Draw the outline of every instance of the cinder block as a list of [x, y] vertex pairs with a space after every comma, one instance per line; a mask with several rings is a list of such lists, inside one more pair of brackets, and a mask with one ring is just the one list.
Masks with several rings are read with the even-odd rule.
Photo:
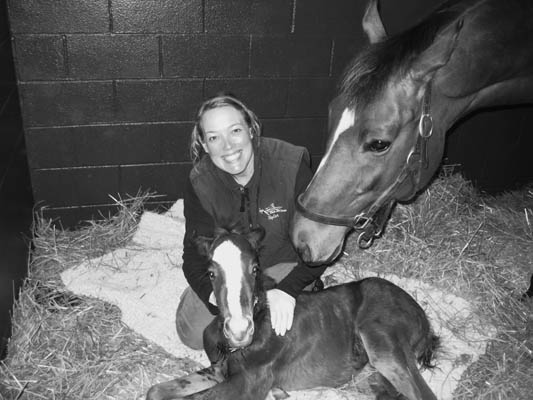
[[248, 76], [249, 37], [245, 36], [233, 36], [205, 35], [163, 35], [163, 76], [168, 77], [244, 77]]
[[64, 54], [64, 42], [62, 36], [58, 35], [17, 35], [14, 39], [14, 52], [16, 56], [17, 63], [18, 79], [21, 81], [67, 79], [67, 72]]
[[227, 92], [233, 94], [241, 100], [251, 109], [255, 112], [260, 119], [265, 118], [277, 118], [285, 116], [287, 107], [287, 95], [289, 80], [282, 78], [276, 78], [272, 79], [268, 78], [251, 78], [249, 79], [209, 79], [205, 81], [204, 97], [208, 98], [216, 95], [222, 92]]
[[19, 86], [19, 91], [22, 101], [22, 115], [27, 127], [75, 125], [102, 122], [109, 122], [114, 119], [113, 108], [113, 91], [111, 82], [55, 82], [51, 83], [24, 83]]
[[264, 131], [264, 136], [278, 138], [294, 144], [306, 147], [312, 155], [320, 155], [324, 153], [325, 145], [327, 134], [327, 118], [293, 118], [289, 119], [267, 119], [263, 121]]
[[197, 110], [202, 100], [203, 84], [202, 80], [152, 80], [148, 81], [117, 81], [117, 117], [119, 121], [141, 122], [186, 121], [192, 121]]
[[203, 31], [202, 5], [202, 0], [139, 0], [135, 1], [129, 0], [112, 0], [111, 7], [113, 18], [113, 32], [127, 32], [136, 33], [140, 32], [159, 33], [199, 33]]
[[145, 165], [120, 167], [121, 179], [121, 192], [127, 194], [134, 195], [141, 191], [143, 192], [148, 190], [159, 194], [158, 201], [173, 201], [179, 198], [182, 198], [186, 180], [188, 177], [191, 167], [191, 163], [171, 163], [169, 164]]
[[56, 169], [44, 169], [31, 171], [34, 200], [36, 204], [40, 204], [44, 206], [59, 207], [85, 205], [103, 204], [110, 203], [109, 194], [116, 196], [119, 188], [119, 178], [118, 167], [96, 167], [94, 168]]
[[205, 31], [209, 33], [225, 33], [232, 34], [239, 33], [262, 34], [271, 34], [275, 33], [284, 34], [289, 33], [291, 29], [293, 5], [293, 0], [205, 0]]
[[73, 132], [76, 128], [28, 128], [26, 131], [26, 147], [29, 165], [30, 169], [55, 168], [65, 168], [79, 166], [77, 150], [75, 144]]
[[186, 162], [190, 161], [188, 146], [192, 123], [172, 123], [166, 124], [107, 125], [56, 128], [31, 128], [26, 131], [28, 157], [30, 168], [34, 169], [91, 166], [127, 165], [168, 162]]
[[160, 161], [163, 162], [190, 162], [189, 147], [190, 137], [193, 127], [193, 122], [176, 122], [178, 123], [158, 124], [153, 125], [149, 128], [154, 130], [158, 133], [161, 152]]
[[68, 56], [71, 76], [80, 79], [101, 79], [154, 78], [159, 77], [159, 59], [158, 40], [155, 35], [67, 35]]
[[298, 34], [326, 34], [330, 35], [335, 34], [354, 34], [361, 30], [361, 20], [364, 14], [367, 1], [341, 0], [337, 0], [333, 3], [329, 0], [305, 0], [296, 2], [294, 28], [294, 32]]
[[285, 36], [252, 37], [251, 66], [251, 76], [255, 77], [264, 76], [270, 76], [274, 77], [281, 76], [301, 77], [306, 76], [316, 76], [329, 77], [329, 71], [331, 48], [331, 39], [321, 36], [300, 36], [291, 35]]
[[109, 32], [110, 18], [109, 19], [108, 0], [85, 0], [81, 1], [65, 0], [55, 0], [51, 1], [35, 0], [8, 0], [8, 7], [10, 19], [10, 25], [12, 34], [23, 33], [99, 33]]
[[288, 105], [287, 117], [328, 117], [328, 105], [333, 96], [335, 83], [333, 79], [329, 78], [304, 78], [300, 79], [291, 79], [289, 84]]

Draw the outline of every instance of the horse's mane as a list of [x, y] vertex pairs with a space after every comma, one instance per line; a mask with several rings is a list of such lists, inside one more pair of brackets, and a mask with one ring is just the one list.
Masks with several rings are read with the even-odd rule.
[[397, 35], [389, 37], [382, 41], [368, 46], [355, 56], [345, 69], [339, 85], [339, 95], [343, 95], [348, 99], [351, 106], [365, 105], [371, 102], [382, 93], [391, 76], [395, 74], [404, 75], [410, 66], [413, 59], [423, 51], [434, 41], [436, 34], [463, 13], [471, 2], [458, 0], [451, 0], [444, 3], [420, 23], [409, 29]]

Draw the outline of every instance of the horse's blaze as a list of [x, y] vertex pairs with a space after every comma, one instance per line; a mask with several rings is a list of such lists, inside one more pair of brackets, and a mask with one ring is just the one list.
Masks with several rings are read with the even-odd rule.
[[247, 346], [252, 340], [254, 328], [252, 317], [253, 310], [246, 304], [252, 304], [252, 291], [244, 282], [242, 251], [231, 241], [227, 240], [219, 245], [214, 251], [212, 259], [221, 269], [225, 280], [226, 292], [226, 297], [225, 301], [227, 305], [226, 315], [224, 317], [224, 333], [231, 345], [237, 347]]
[[339, 137], [342, 133], [346, 131], [354, 125], [355, 119], [355, 114], [354, 110], [349, 108], [345, 108], [335, 130], [329, 147], [327, 151], [317, 169], [317, 173], [321, 170], [323, 165], [326, 163], [330, 156], [331, 152], [335, 145]]

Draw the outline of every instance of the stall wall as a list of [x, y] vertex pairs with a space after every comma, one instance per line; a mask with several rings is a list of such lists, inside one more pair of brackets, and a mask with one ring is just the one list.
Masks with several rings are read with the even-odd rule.
[[[181, 196], [190, 165], [188, 154], [189, 135], [196, 110], [202, 100], [221, 91], [230, 91], [248, 103], [262, 119], [265, 136], [279, 137], [308, 147], [316, 167], [325, 147], [328, 103], [332, 97], [338, 76], [352, 55], [366, 43], [360, 24], [366, 1], [359, 0], [8, 0], [16, 69], [34, 198], [38, 205], [46, 206], [44, 216], [59, 218], [66, 227], [114, 210], [112, 197], [136, 195], [139, 190], [152, 190], [159, 194], [158, 202], [168, 205]], [[436, 5], [437, 1], [389, 1], [381, 1], [385, 24], [391, 34], [407, 28]]]
[[47, 206], [44, 216], [61, 217], [65, 226], [113, 208], [111, 196], [135, 195], [140, 189], [158, 191], [160, 202], [171, 202], [182, 196], [183, 185], [189, 171], [188, 140], [195, 112], [202, 100], [221, 91], [230, 91], [248, 103], [262, 119], [265, 135], [282, 138], [309, 147], [315, 167], [323, 151], [325, 142], [327, 107], [337, 76], [353, 52], [363, 44], [364, 38], [358, 23], [365, 5], [361, 1], [338, 0], [334, 9], [325, 1], [263, 0], [83, 0], [8, 0], [25, 132], [34, 196], [37, 203]]

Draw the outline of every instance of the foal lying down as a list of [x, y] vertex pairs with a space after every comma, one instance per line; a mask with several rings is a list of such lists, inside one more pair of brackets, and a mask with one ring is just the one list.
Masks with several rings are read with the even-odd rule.
[[[220, 313], [204, 332], [204, 346], [212, 366], [188, 376], [152, 386], [147, 395], [148, 400], [190, 399], [247, 400], [263, 400], [270, 394], [277, 399], [288, 397], [285, 391], [307, 389], [320, 386], [337, 387], [348, 382], [368, 363], [376, 370], [370, 383], [378, 399], [406, 398], [413, 400], [437, 399], [420, 374], [419, 365], [429, 368], [439, 339], [433, 334], [425, 313], [412, 297], [391, 282], [378, 278], [369, 278], [325, 289], [321, 292], [303, 293], [297, 298], [293, 326], [285, 336], [277, 336], [271, 327], [265, 292], [270, 284], [257, 266], [257, 248], [264, 232], [260, 228], [245, 236], [237, 233], [225, 231], [213, 239], [198, 239], [210, 262], [210, 275]], [[238, 292], [229, 293], [227, 286]]]

